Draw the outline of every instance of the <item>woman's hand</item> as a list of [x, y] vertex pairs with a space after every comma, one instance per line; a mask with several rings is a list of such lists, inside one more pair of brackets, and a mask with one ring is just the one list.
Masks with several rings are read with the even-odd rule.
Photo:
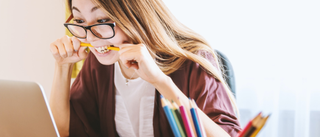
[[148, 50], [144, 44], [123, 44], [121, 45], [117, 45], [120, 49], [119, 53], [120, 55], [120, 59], [124, 65], [128, 68], [133, 68], [139, 76], [140, 77], [146, 81], [154, 85], [163, 80], [167, 77], [160, 69], [155, 62], [153, 57], [150, 54]]
[[79, 40], [75, 37], [74, 36], [72, 37], [71, 38], [66, 35], [61, 38], [50, 44], [50, 50], [55, 59], [57, 64], [61, 66], [67, 64], [69, 65], [77, 62], [86, 58], [88, 54], [85, 50], [86, 47], [80, 47], [80, 40]]
[[[122, 44], [124, 45], [119, 45], [120, 49], [119, 53], [120, 55], [120, 61], [128, 68], [134, 68], [136, 72], [141, 78], [150, 83], [154, 85], [157, 90], [167, 99], [171, 101], [178, 102], [178, 99], [186, 108], [190, 108], [189, 104], [189, 100], [187, 96], [177, 87], [170, 77], [166, 76], [160, 69], [157, 65], [145, 46], [146, 45], [140, 44], [136, 45], [132, 44]], [[199, 118], [203, 123], [204, 129], [205, 127], [206, 136], [231, 137], [226, 131], [213, 121], [212, 121], [210, 117], [201, 110], [197, 109]], [[132, 64], [131, 62], [137, 62]]]

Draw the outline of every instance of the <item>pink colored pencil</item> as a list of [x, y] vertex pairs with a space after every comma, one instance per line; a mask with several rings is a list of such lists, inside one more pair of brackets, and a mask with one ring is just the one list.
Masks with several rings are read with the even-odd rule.
[[187, 112], [186, 112], [184, 107], [181, 103], [178, 97], [178, 102], [177, 102], [179, 106], [180, 114], [181, 112], [181, 117], [183, 121], [184, 126], [188, 137], [194, 137], [194, 134], [192, 129], [191, 128], [189, 119], [187, 115], [188, 115]]

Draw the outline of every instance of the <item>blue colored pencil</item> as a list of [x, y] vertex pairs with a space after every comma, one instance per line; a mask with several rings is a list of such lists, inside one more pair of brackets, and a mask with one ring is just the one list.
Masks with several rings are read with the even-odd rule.
[[199, 118], [199, 114], [197, 109], [198, 107], [194, 99], [192, 99], [193, 106], [195, 110], [197, 117], [197, 119], [199, 123], [202, 135], [204, 136], [202, 137], [207, 137], [206, 134], [204, 127], [201, 120]]
[[192, 116], [194, 126], [196, 130], [197, 136], [199, 137], [203, 137], [200, 126], [197, 116], [195, 109], [196, 109], [191, 100], [189, 100], [190, 105], [191, 107], [190, 111]]
[[166, 102], [165, 98], [161, 95], [161, 100], [162, 106], [164, 110], [170, 125], [175, 137], [181, 137], [179, 130], [175, 121], [172, 113]]

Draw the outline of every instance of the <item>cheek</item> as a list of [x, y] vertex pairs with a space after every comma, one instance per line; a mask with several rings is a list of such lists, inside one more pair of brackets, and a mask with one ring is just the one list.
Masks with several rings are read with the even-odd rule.
[[114, 63], [114, 62], [119, 60], [119, 55], [118, 51], [111, 51], [111, 53], [109, 57], [106, 57], [106, 60], [109, 60]]
[[113, 43], [116, 44], [120, 44], [127, 43], [127, 42], [129, 39], [128, 38], [122, 30], [116, 26], [115, 29], [115, 35], [112, 39]]

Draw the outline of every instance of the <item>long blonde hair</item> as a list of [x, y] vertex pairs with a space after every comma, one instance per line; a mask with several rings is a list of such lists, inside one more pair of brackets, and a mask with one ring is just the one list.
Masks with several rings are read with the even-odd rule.
[[[215, 52], [204, 38], [182, 24], [171, 14], [169, 10], [161, 0], [92, 0], [97, 6], [101, 7], [110, 18], [115, 21], [118, 27], [131, 39], [134, 44], [142, 43], [146, 45], [153, 57], [156, 57], [156, 63], [165, 74], [170, 74], [175, 71], [188, 59], [200, 64], [208, 73], [212, 75], [221, 82], [226, 90], [235, 112], [238, 113], [234, 96], [225, 81], [220, 71], [223, 68], [217, 63], [218, 68], [214, 67], [209, 61], [200, 55], [197, 54], [198, 51], [205, 51], [210, 53], [214, 56], [215, 62], [220, 62]], [[71, 12], [71, 0], [68, 0], [68, 4]]]

